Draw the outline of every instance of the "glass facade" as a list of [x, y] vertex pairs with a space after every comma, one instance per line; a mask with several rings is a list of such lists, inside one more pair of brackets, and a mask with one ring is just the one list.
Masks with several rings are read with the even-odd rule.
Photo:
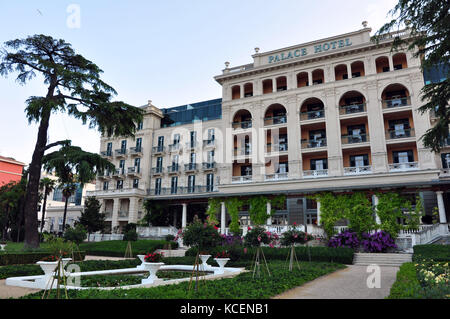
[[185, 105], [179, 106], [162, 110], [164, 115], [161, 124], [162, 127], [171, 127], [195, 122], [196, 121], [207, 121], [212, 120], [221, 119], [222, 108], [222, 99], [216, 99]]
[[446, 80], [446, 77], [449, 70], [449, 66], [444, 64], [440, 64], [438, 65], [433, 67], [427, 70], [425, 70], [423, 74], [425, 83], [426, 84], [434, 83], [438, 83]]

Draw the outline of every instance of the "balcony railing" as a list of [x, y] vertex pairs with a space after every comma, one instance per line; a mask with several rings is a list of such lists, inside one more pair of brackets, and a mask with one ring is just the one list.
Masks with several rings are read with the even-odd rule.
[[190, 164], [185, 164], [185, 169], [186, 173], [188, 171], [196, 171], [197, 169], [197, 164], [195, 163], [188, 163]]
[[111, 219], [113, 214], [111, 211], [105, 211], [104, 214], [105, 214], [105, 218], [107, 219]]
[[163, 167], [155, 167], [153, 168], [152, 169], [152, 173], [153, 175], [162, 174], [164, 171]]
[[172, 174], [177, 173], [181, 170], [179, 170], [179, 166], [178, 164], [174, 164], [172, 165], [167, 167], [167, 170], [169, 174]]
[[245, 129], [252, 128], [252, 121], [243, 121], [239, 122], [233, 122], [232, 124], [232, 128], [235, 129]]
[[203, 140], [203, 147], [214, 147], [215, 145], [215, 139], [210, 139], [206, 140]]
[[270, 143], [266, 145], [267, 153], [278, 152], [283, 152], [288, 151], [288, 143], [272, 144], [270, 144]]
[[100, 174], [100, 173], [96, 176], [99, 178], [111, 178], [112, 174], [112, 173], [108, 171], [104, 171], [103, 174]]
[[141, 176], [140, 168], [138, 167], [128, 167], [128, 174], [131, 175], [137, 176]]
[[143, 148], [141, 147], [131, 147], [130, 150], [130, 154], [133, 155], [138, 155], [142, 154], [143, 150]]
[[283, 124], [287, 123], [287, 119], [286, 115], [284, 115], [280, 116], [270, 117], [264, 118], [264, 126], [268, 126], [273, 125]]
[[314, 178], [327, 177], [328, 175], [328, 169], [324, 169], [320, 170], [311, 170], [303, 171], [303, 178]]
[[325, 147], [327, 146], [327, 142], [326, 138], [319, 138], [321, 139], [311, 140], [302, 140], [301, 143], [302, 148], [314, 148]]
[[284, 180], [288, 179], [288, 173], [286, 172], [287, 173], [282, 173], [266, 174], [265, 177], [265, 181], [271, 181]]
[[106, 157], [110, 157], [112, 156], [112, 152], [110, 151], [101, 151], [100, 153], [101, 155]]
[[125, 169], [123, 168], [118, 168], [120, 169], [116, 169], [113, 173], [113, 177], [115, 177], [125, 175]]
[[418, 162], [408, 162], [404, 163], [397, 163], [389, 164], [389, 170], [392, 172], [397, 172], [413, 170], [417, 170], [418, 168]]
[[125, 149], [116, 149], [115, 152], [116, 157], [121, 157], [126, 156], [127, 152], [127, 150]]
[[236, 183], [248, 183], [252, 182], [252, 175], [246, 175], [244, 176], [232, 176], [232, 183], [238, 184]]
[[156, 154], [165, 152], [165, 146], [154, 146], [152, 149], [153, 154]]
[[382, 105], [383, 109], [388, 109], [398, 107], [407, 106], [411, 105], [411, 100], [409, 96], [405, 97], [401, 97], [384, 100], [382, 100]]
[[128, 218], [129, 214], [129, 212], [127, 211], [119, 211], [118, 213], [118, 217], [121, 218]]
[[360, 166], [356, 167], [344, 167], [344, 175], [358, 175], [367, 174], [371, 174], [372, 172], [371, 166]]
[[191, 141], [186, 143], [186, 148], [188, 149], [192, 149], [196, 148], [198, 144], [197, 141]]
[[365, 103], [360, 103], [362, 104], [354, 104], [350, 105], [340, 106], [340, 115], [344, 115], [358, 113], [364, 112], [366, 111], [366, 107]]
[[352, 135], [342, 136], [341, 139], [343, 145], [346, 144], [351, 144], [368, 142], [369, 140], [369, 135], [367, 134], [360, 134], [358, 135]]
[[234, 156], [242, 156], [251, 155], [251, 148], [249, 147], [245, 148], [234, 148]]
[[203, 170], [211, 170], [216, 169], [216, 162], [203, 162], [202, 165]]
[[301, 112], [300, 115], [300, 120], [303, 121], [317, 119], [324, 118], [325, 116], [324, 110], [322, 110], [324, 109], [315, 111]]
[[404, 138], [415, 137], [415, 135], [414, 128], [405, 128], [403, 129], [390, 129], [386, 131], [386, 140], [390, 140]]
[[173, 152], [178, 151], [181, 149], [181, 145], [180, 143], [177, 143], [169, 145], [169, 152]]
[[155, 196], [172, 195], [195, 194], [215, 192], [218, 191], [217, 187], [213, 185], [205, 185], [207, 186], [199, 185], [195, 185], [197, 186], [177, 187], [162, 188], [152, 189], [148, 190], [148, 195], [152, 196], [153, 195]]

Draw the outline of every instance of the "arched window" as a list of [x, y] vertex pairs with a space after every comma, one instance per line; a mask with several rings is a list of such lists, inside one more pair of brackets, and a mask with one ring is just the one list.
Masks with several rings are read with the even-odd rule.
[[244, 97], [252, 97], [253, 95], [253, 84], [251, 83], [246, 83], [244, 86]]
[[407, 62], [406, 54], [404, 53], [398, 53], [393, 56], [393, 64], [394, 70], [398, 70], [403, 69], [408, 67]]
[[265, 113], [264, 120], [264, 125], [270, 125], [286, 123], [287, 121], [286, 114], [286, 110], [284, 106], [280, 104], [271, 104], [267, 109]]
[[309, 98], [303, 102], [300, 109], [301, 119], [302, 120], [311, 120], [315, 119], [324, 118], [325, 115], [324, 110], [324, 104], [320, 99], [316, 98]]
[[340, 64], [335, 67], [335, 80], [337, 81], [344, 80], [349, 78], [348, 75], [347, 65], [345, 64]]
[[379, 57], [375, 60], [377, 73], [389, 72], [390, 70], [389, 61], [388, 57], [384, 56], [380, 57]]
[[241, 95], [240, 90], [240, 86], [238, 85], [236, 85], [232, 87], [232, 100], [237, 99], [239, 99]]
[[243, 128], [241, 129], [251, 128], [252, 126], [252, 118], [251, 113], [247, 110], [243, 109], [238, 111], [234, 114], [232, 126], [234, 129]]
[[356, 91], [349, 91], [344, 94], [341, 98], [339, 102], [340, 112], [341, 115], [357, 113], [366, 111], [366, 104], [365, 106], [366, 100], [365, 98], [360, 92]]
[[263, 87], [263, 94], [272, 93], [273, 91], [273, 84], [272, 79], [266, 79], [265, 81], [264, 79], [262, 83]]
[[324, 71], [321, 69], [317, 69], [312, 72], [312, 77], [313, 85], [315, 85], [325, 83], [324, 76]]
[[391, 84], [384, 89], [381, 96], [382, 100], [383, 108], [388, 108], [404, 106], [411, 105], [410, 94], [408, 90], [404, 85], [400, 84]]
[[307, 86], [309, 85], [308, 74], [307, 72], [302, 72], [298, 74], [297, 75], [297, 86], [298, 88]]
[[287, 78], [285, 76], [281, 76], [276, 79], [277, 92], [282, 91], [288, 90], [287, 89]]
[[361, 76], [365, 76], [365, 72], [364, 63], [363, 61], [356, 61], [351, 64], [351, 70], [352, 78], [360, 77]]

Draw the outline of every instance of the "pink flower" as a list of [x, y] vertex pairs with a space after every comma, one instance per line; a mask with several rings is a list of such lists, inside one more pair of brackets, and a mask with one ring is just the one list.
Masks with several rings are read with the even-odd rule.
[[247, 248], [244, 248], [243, 252], [244, 250], [244, 254], [247, 254]]
[[295, 222], [294, 221], [293, 226], [296, 226], [298, 224]]
[[270, 248], [274, 248], [274, 246], [271, 242], [269, 245]]
[[257, 239], [260, 243], [261, 241], [261, 237], [259, 236], [258, 235]]
[[252, 227], [248, 226], [248, 230], [251, 230], [251, 228]]
[[296, 234], [295, 233], [294, 238], [297, 238], [299, 236]]

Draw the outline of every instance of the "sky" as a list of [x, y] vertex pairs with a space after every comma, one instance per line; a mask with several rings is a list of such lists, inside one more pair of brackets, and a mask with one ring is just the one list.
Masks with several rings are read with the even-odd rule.
[[[368, 21], [368, 26], [372, 28], [372, 34], [388, 20], [387, 14], [396, 4], [398, 0], [318, 0], [314, 1], [292, 0], [231, 0], [227, 1], [209, 0], [125, 1], [101, 0], [78, 1], [52, 0], [22, 0], [10, 1], [0, 0], [0, 48], [6, 41], [36, 34], [44, 34], [70, 42], [76, 52], [95, 63], [103, 70], [102, 79], [116, 89], [118, 94], [115, 99], [137, 106], [146, 105], [148, 100], [161, 109], [221, 97], [221, 87], [212, 77], [221, 74], [225, 61], [229, 61], [231, 67], [254, 62], [251, 57], [256, 46], [263, 52], [316, 40], [362, 29], [361, 21]], [[37, 136], [37, 123], [28, 123], [24, 111], [27, 97], [45, 95], [47, 89], [38, 76], [24, 86], [15, 81], [15, 73], [5, 78], [0, 77], [0, 155], [13, 158], [28, 164], [31, 160]], [[73, 144], [91, 152], [99, 152], [100, 136], [97, 130], [88, 128], [79, 121], [64, 114], [52, 114], [48, 137], [48, 143], [64, 139], [71, 139]]]

